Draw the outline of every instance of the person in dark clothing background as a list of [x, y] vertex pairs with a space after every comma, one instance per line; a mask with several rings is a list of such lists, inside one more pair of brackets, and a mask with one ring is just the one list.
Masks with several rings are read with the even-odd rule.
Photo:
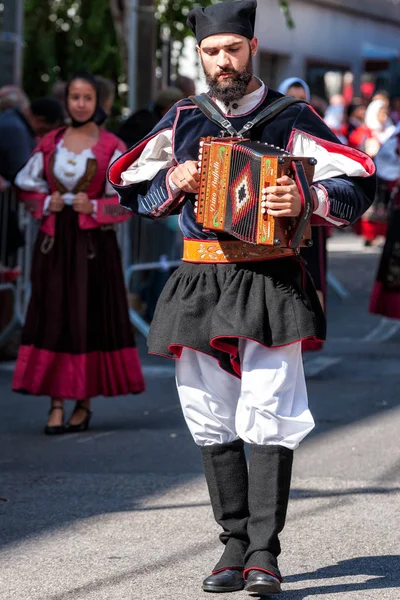
[[[10, 87], [9, 91], [1, 95], [1, 106], [6, 109], [0, 114], [0, 267], [3, 272], [16, 266], [18, 248], [24, 245], [24, 237], [19, 227], [18, 216], [15, 199], [10, 188], [18, 171], [24, 166], [35, 147], [38, 139], [48, 132], [62, 124], [64, 120], [63, 107], [57, 99], [44, 97], [37, 99], [30, 103], [24, 93], [17, 88]], [[7, 291], [0, 296], [0, 330], [10, 321], [13, 309], [11, 294]], [[14, 356], [6, 354], [9, 359]]]
[[[4, 111], [0, 116], [0, 191], [4, 192], [12, 183], [16, 174], [27, 161], [36, 145], [38, 139], [53, 129], [61, 125], [64, 119], [62, 106], [56, 99], [44, 97], [34, 100], [30, 105], [22, 94], [19, 105]], [[16, 211], [7, 210], [7, 240], [5, 244], [4, 256], [0, 258], [4, 259], [15, 252], [23, 243], [22, 235], [19, 230]], [[6, 212], [3, 205], [0, 215], [0, 248], [4, 246], [4, 222]]]
[[157, 96], [152, 107], [142, 109], [134, 113], [123, 122], [117, 134], [126, 144], [129, 147], [141, 140], [144, 136], [148, 134], [175, 103], [184, 98], [184, 94], [180, 89], [173, 87], [169, 87], [160, 91]]
[[0, 116], [0, 174], [5, 180], [12, 182], [16, 174], [26, 162], [36, 145], [38, 139], [63, 123], [64, 118], [62, 106], [59, 101], [53, 98], [44, 97], [35, 100], [30, 104], [23, 103], [19, 106], [4, 111]]

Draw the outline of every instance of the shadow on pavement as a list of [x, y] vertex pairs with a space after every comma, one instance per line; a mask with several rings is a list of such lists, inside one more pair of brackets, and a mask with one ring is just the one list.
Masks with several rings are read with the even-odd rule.
[[[359, 583], [348, 583], [321, 585], [305, 588], [297, 591], [284, 593], [281, 599], [294, 600], [302, 600], [314, 595], [346, 593], [354, 591], [363, 591], [387, 589], [400, 587], [400, 556], [396, 555], [388, 556], [374, 556], [355, 558], [338, 562], [337, 564], [322, 568], [311, 572], [285, 577], [285, 582], [292, 583], [312, 580], [331, 579], [337, 578], [362, 576], [371, 577], [367, 581]], [[386, 573], [390, 573], [389, 577]]]

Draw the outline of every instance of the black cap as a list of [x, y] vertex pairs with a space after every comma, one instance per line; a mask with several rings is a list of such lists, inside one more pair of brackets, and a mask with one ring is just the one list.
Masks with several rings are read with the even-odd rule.
[[214, 35], [228, 33], [237, 34], [250, 39], [254, 38], [255, 17], [257, 4], [256, 0], [240, 0], [236, 1], [228, 0], [226, 1], [204, 7], [198, 7], [191, 10], [188, 15], [187, 22], [188, 27], [192, 30], [199, 45], [206, 37]]

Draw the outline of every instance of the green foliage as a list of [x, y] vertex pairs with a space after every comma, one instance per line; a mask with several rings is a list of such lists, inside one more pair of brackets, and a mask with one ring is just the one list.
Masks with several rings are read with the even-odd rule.
[[279, 0], [281, 7], [281, 9], [286, 19], [287, 26], [291, 29], [295, 28], [295, 24], [292, 18], [291, 14], [288, 0]]
[[[110, 0], [25, 0], [25, 41], [24, 64], [24, 88], [31, 99], [48, 94], [56, 81], [65, 80], [75, 71], [88, 70], [117, 82], [123, 69], [121, 54], [109, 6]], [[158, 21], [159, 28], [175, 41], [182, 42], [190, 32], [186, 26], [186, 17], [191, 8], [197, 5], [206, 6], [216, 0], [155, 0], [156, 4], [155, 16]], [[290, 13], [288, 0], [275, 0], [280, 3], [289, 28], [294, 26]]]
[[59, 80], [66, 80], [75, 71], [88, 70], [117, 81], [121, 70], [121, 59], [109, 6], [109, 0], [26, 0], [25, 9], [24, 88], [31, 99], [48, 93], [55, 82]]
[[[186, 17], [190, 10], [197, 6], [207, 6], [214, 3], [219, 0], [203, 0], [199, 2], [196, 0], [157, 0], [156, 5], [156, 11], [155, 16], [159, 23], [160, 29], [166, 28], [173, 40], [183, 42], [184, 38], [191, 34], [190, 30], [186, 27]], [[286, 19], [287, 26], [293, 29], [295, 25], [291, 16], [289, 4], [288, 0], [277, 0]]]

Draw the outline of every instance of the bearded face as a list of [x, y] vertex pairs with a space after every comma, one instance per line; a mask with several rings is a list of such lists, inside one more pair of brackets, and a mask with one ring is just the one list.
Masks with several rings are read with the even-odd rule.
[[219, 67], [216, 73], [212, 73], [207, 67], [202, 58], [202, 64], [205, 75], [207, 85], [209, 86], [209, 92], [211, 96], [221, 101], [225, 104], [229, 104], [242, 98], [245, 94], [248, 86], [253, 76], [253, 69], [251, 52], [249, 48], [249, 52], [246, 64], [241, 68], [234, 68], [233, 66]]
[[200, 57], [210, 94], [215, 98], [227, 104], [240, 99], [244, 96], [253, 77], [252, 57], [257, 49], [257, 39], [250, 40], [237, 34], [221, 34], [205, 38], [197, 49]]

